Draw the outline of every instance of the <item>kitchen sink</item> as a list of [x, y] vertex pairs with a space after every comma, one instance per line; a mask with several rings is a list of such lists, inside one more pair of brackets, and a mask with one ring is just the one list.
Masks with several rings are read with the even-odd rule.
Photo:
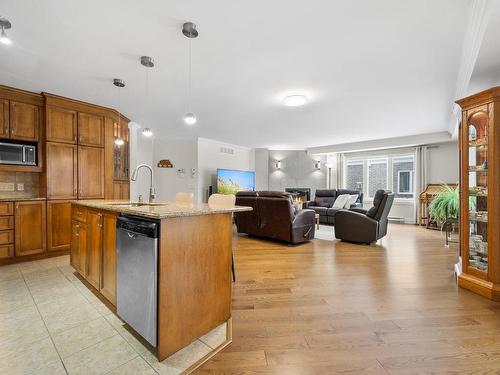
[[134, 207], [153, 206], [164, 206], [167, 204], [163, 203], [158, 203], [140, 202], [133, 202], [129, 203], [108, 203], [108, 205], [118, 206], [123, 207]]

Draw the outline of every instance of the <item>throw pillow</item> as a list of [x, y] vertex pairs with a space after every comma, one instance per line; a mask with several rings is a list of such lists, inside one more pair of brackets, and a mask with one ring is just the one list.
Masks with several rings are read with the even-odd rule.
[[342, 194], [337, 197], [332, 206], [332, 208], [340, 208], [338, 209], [344, 208], [345, 205], [350, 195], [348, 194]]
[[358, 195], [356, 194], [350, 194], [344, 206], [344, 208], [349, 209], [353, 203], [354, 204], [357, 201], [358, 197]]

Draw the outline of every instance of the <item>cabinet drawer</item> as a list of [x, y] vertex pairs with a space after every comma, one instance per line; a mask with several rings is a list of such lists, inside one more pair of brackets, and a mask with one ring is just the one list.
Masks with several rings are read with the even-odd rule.
[[75, 205], [73, 205], [72, 208], [72, 219], [75, 220], [85, 223], [87, 218], [87, 209], [81, 206]]
[[0, 216], [0, 230], [4, 230], [13, 229], [14, 227], [14, 217], [12, 216]]
[[4, 231], [0, 231], [0, 245], [10, 244], [14, 242], [14, 231], [12, 230], [6, 230]]
[[4, 258], [13, 257], [14, 255], [14, 246], [12, 245], [4, 245], [0, 246], [0, 259]]
[[14, 213], [14, 207], [13, 202], [0, 202], [0, 216], [11, 215], [15, 214]]

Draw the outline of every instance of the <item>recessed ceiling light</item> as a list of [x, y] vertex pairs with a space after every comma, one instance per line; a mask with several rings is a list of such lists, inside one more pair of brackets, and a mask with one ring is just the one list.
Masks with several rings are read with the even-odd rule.
[[293, 107], [301, 106], [307, 103], [308, 98], [304, 95], [288, 95], [290, 96], [286, 96], [283, 100], [283, 104], [286, 106]]
[[149, 128], [144, 128], [142, 131], [143, 136], [147, 137], [151, 137], [153, 134], [152, 130]]

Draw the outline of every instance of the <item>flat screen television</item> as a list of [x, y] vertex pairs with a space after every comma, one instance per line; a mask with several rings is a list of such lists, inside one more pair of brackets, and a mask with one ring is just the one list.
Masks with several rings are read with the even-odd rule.
[[255, 172], [251, 171], [232, 170], [226, 169], [217, 169], [217, 192], [221, 194], [235, 194], [239, 191], [255, 191]]

